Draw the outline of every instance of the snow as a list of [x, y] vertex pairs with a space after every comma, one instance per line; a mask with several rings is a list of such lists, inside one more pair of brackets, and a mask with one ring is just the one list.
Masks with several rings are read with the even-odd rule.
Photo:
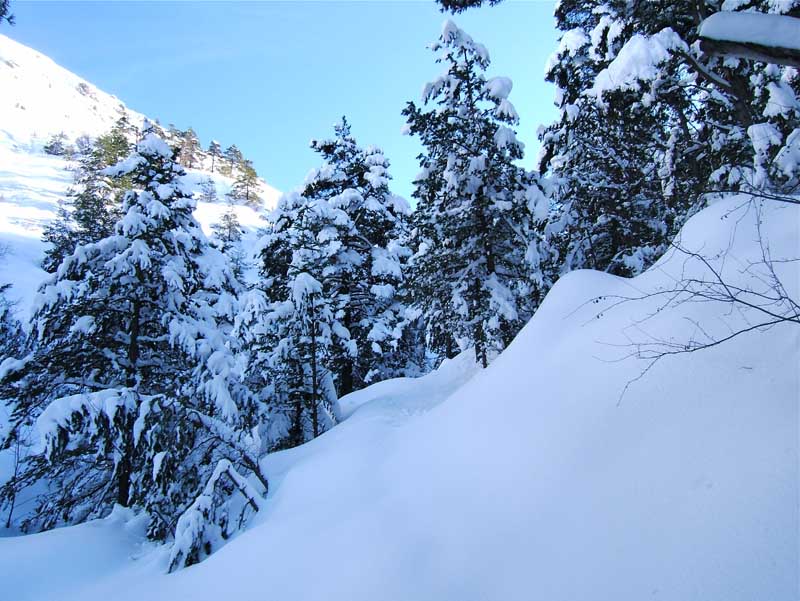
[[[677, 340], [693, 333], [692, 319], [711, 332], [726, 331], [746, 318], [712, 303], [692, 303], [653, 313], [659, 301], [653, 298], [612, 308], [613, 297], [657, 290], [682, 272], [695, 273], [702, 267], [673, 252], [632, 281], [586, 270], [563, 277], [512, 345], [485, 370], [476, 369], [469, 351], [424, 378], [387, 380], [341, 399], [343, 422], [310, 444], [267, 456], [262, 465], [270, 480], [270, 493], [249, 530], [198, 565], [168, 576], [165, 548], [141, 550], [114, 518], [28, 537], [0, 539], [0, 569], [5, 595], [16, 600], [153, 600], [238, 598], [331, 599], [405, 601], [412, 599], [661, 599], [741, 601], [759, 598], [792, 601], [798, 598], [798, 407], [800, 388], [796, 366], [799, 339], [794, 326], [747, 335], [706, 351], [671, 357], [657, 364], [619, 399], [626, 383], [641, 374], [645, 364], [634, 359], [620, 361], [631, 341], [661, 337]], [[726, 249], [726, 257], [713, 259], [733, 283], [759, 284], [744, 268], [762, 255], [753, 233], [759, 213], [736, 197], [718, 201], [691, 219], [681, 234], [682, 245], [711, 257]], [[760, 218], [774, 258], [795, 255], [800, 206], [765, 204]], [[788, 264], [779, 268], [791, 295], [798, 294], [798, 271]], [[40, 565], [47, 565], [48, 578], [39, 578]]]
[[[59, 66], [50, 59], [34, 50], [16, 42], [4, 35], [0, 35], [0, 90], [4, 90], [0, 98], [0, 144], [31, 149], [40, 148], [53, 135], [63, 131], [71, 141], [82, 135], [96, 137], [110, 130], [120, 115], [120, 108], [125, 106], [119, 99], [100, 90], [85, 80]], [[140, 125], [145, 117], [129, 110], [130, 122]]]
[[770, 82], [767, 87], [769, 95], [769, 99], [763, 113], [764, 117], [771, 117], [781, 115], [789, 118], [792, 111], [796, 111], [800, 112], [800, 103], [796, 97], [790, 85], [785, 81], [781, 81], [777, 83]]
[[545, 74], [549, 73], [558, 62], [558, 57], [563, 55], [574, 56], [586, 45], [590, 43], [590, 39], [580, 27], [567, 31], [562, 34], [557, 51], [552, 54], [547, 60], [545, 68]]
[[[44, 228], [55, 218], [59, 200], [63, 199], [72, 181], [69, 162], [62, 157], [43, 154], [42, 147], [52, 135], [63, 131], [71, 141], [83, 134], [95, 137], [109, 131], [119, 117], [124, 104], [32, 49], [0, 34], [0, 173], [0, 284], [12, 283], [9, 298], [17, 302], [16, 313], [25, 320], [31, 313], [31, 304], [37, 288], [47, 275], [40, 266], [46, 248], [41, 239]], [[193, 190], [199, 190], [201, 182], [210, 177], [217, 188], [218, 203], [198, 202], [195, 215], [207, 235], [226, 210], [225, 195], [232, 187], [234, 179], [217, 174], [189, 168], [184, 183]], [[266, 222], [262, 213], [248, 206], [236, 205], [234, 209], [245, 231], [244, 244], [250, 245]], [[258, 192], [267, 210], [275, 207], [280, 192], [260, 180]], [[126, 109], [132, 123], [141, 125], [145, 116]]]
[[713, 14], [702, 22], [700, 28], [700, 37], [721, 41], [756, 44], [762, 46], [800, 50], [800, 19], [783, 15], [769, 14], [750, 12], [734, 12], [722, 11]]
[[593, 96], [601, 101], [603, 92], [619, 89], [634, 89], [638, 81], [655, 79], [659, 74], [658, 65], [668, 59], [672, 50], [687, 50], [686, 45], [677, 33], [669, 27], [651, 36], [636, 34], [622, 47], [614, 60], [598, 74], [592, 87], [585, 92], [589, 96]]
[[500, 76], [491, 78], [486, 82], [485, 87], [488, 95], [498, 100], [507, 99], [513, 87], [513, 83], [511, 79], [507, 77]]

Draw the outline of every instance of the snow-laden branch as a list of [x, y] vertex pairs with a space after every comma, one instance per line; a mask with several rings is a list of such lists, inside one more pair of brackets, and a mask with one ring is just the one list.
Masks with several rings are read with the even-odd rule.
[[786, 65], [800, 67], [800, 19], [791, 16], [748, 12], [738, 12], [720, 11], [704, 20], [700, 26], [701, 49], [708, 54], [717, 54]]

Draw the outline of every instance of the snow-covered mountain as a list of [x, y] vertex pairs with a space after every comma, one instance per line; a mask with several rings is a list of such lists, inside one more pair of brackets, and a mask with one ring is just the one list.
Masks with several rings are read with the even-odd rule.
[[[96, 137], [107, 132], [125, 109], [134, 124], [140, 125], [145, 116], [127, 108], [122, 101], [58, 65], [48, 57], [5, 36], [0, 34], [0, 247], [5, 251], [0, 260], [0, 283], [12, 283], [10, 298], [19, 301], [20, 314], [25, 315], [32, 296], [46, 273], [39, 266], [45, 248], [40, 239], [44, 228], [55, 216], [59, 199], [63, 198], [72, 180], [68, 160], [45, 154], [41, 148], [55, 134], [64, 133], [70, 141], [82, 135]], [[233, 183], [231, 178], [199, 169], [188, 169], [187, 181], [197, 186], [210, 176], [216, 185], [218, 198], [222, 199]], [[207, 232], [225, 210], [224, 204], [200, 202], [195, 214]], [[235, 208], [239, 219], [252, 236], [264, 223], [263, 213], [243, 205]], [[274, 207], [281, 193], [261, 180], [259, 192], [266, 210]]]
[[0, 98], [0, 143], [10, 143], [25, 147], [44, 144], [53, 134], [64, 132], [69, 138], [74, 139], [81, 135], [98, 136], [108, 131], [119, 117], [121, 108], [127, 109], [132, 122], [140, 124], [144, 116], [128, 109], [121, 100], [104, 92], [97, 87], [58, 65], [48, 57], [5, 36], [0, 34], [0, 89], [4, 90]]

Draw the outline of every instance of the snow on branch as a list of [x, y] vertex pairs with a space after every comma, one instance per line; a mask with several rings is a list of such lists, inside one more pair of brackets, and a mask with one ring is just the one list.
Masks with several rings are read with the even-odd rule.
[[614, 60], [598, 74], [592, 87], [585, 93], [601, 101], [603, 92], [621, 89], [635, 89], [640, 81], [651, 81], [657, 78], [660, 73], [659, 66], [669, 58], [672, 51], [688, 51], [688, 47], [678, 34], [669, 27], [651, 36], [636, 34], [624, 45]]
[[[246, 502], [241, 509], [238, 527], [233, 525], [233, 530], [239, 530], [243, 521], [244, 513], [249, 506], [255, 513], [264, 508], [265, 501], [261, 495], [249, 481], [239, 474], [229, 460], [224, 459], [219, 461], [202, 492], [180, 517], [177, 523], [174, 542], [170, 553], [169, 570], [171, 572], [201, 561], [222, 545], [231, 533], [230, 516], [236, 509], [232, 503], [231, 493], [238, 490]], [[233, 489], [223, 496], [219, 494], [223, 484], [223, 476]]]
[[703, 21], [700, 27], [701, 49], [708, 54], [717, 54], [786, 65], [800, 67], [800, 19], [784, 15], [769, 14], [750, 12], [735, 12], [723, 11], [714, 14]]

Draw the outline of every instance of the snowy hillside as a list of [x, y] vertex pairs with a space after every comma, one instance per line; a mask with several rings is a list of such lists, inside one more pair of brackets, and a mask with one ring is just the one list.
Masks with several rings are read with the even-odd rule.
[[[47, 57], [5, 36], [0, 34], [0, 88], [4, 91], [0, 99], [0, 143], [26, 147], [44, 144], [51, 135], [63, 132], [72, 140], [83, 134], [95, 137], [108, 131], [119, 117], [119, 109], [125, 105], [119, 99], [100, 90], [90, 83], [61, 67]], [[131, 121], [137, 123], [142, 121], [143, 115], [129, 111]]]
[[[0, 283], [12, 282], [11, 299], [18, 301], [21, 314], [26, 315], [30, 301], [45, 273], [40, 267], [44, 249], [41, 239], [43, 228], [55, 217], [58, 201], [63, 198], [72, 180], [69, 162], [63, 158], [45, 154], [41, 149], [52, 135], [63, 132], [71, 141], [82, 135], [93, 137], [106, 133], [119, 118], [121, 109], [127, 110], [132, 123], [141, 124], [144, 116], [128, 109], [121, 101], [59, 66], [47, 57], [0, 34], [0, 181], [0, 247], [7, 251], [0, 259]], [[196, 189], [208, 176], [214, 180], [218, 198], [222, 199], [234, 182], [231, 178], [201, 170], [189, 170], [188, 179]], [[225, 210], [224, 199], [218, 203], [198, 203], [196, 216], [208, 234]], [[236, 206], [237, 217], [252, 236], [264, 223], [263, 216], [249, 206]], [[258, 192], [266, 209], [274, 208], [280, 193], [260, 180]]]
[[[0, 539], [0, 569], [7, 597], [18, 601], [56, 599], [216, 599], [485, 600], [642, 600], [792, 601], [798, 598], [798, 407], [797, 334], [791, 327], [742, 336], [707, 351], [664, 358], [620, 396], [646, 365], [634, 359], [618, 361], [637, 340], [684, 340], [700, 328], [711, 334], [740, 326], [748, 316], [714, 303], [689, 303], [657, 313], [658, 297], [613, 306], [613, 297], [654, 292], [683, 274], [700, 274], [705, 268], [674, 251], [632, 281], [590, 271], [573, 272], [555, 286], [534, 318], [511, 345], [487, 370], [477, 370], [465, 354], [422, 379], [385, 381], [341, 400], [348, 419], [313, 442], [264, 459], [271, 483], [268, 507], [255, 526], [199, 565], [165, 576], [167, 551], [143, 542], [140, 521], [121, 510], [104, 520], [27, 537]], [[702, 251], [734, 286], [759, 288], [758, 274], [751, 268], [763, 251], [756, 242], [757, 210], [730, 197], [694, 216], [682, 232], [682, 245]], [[774, 258], [795, 254], [800, 206], [771, 204], [759, 215]], [[781, 274], [791, 296], [798, 294], [798, 273], [791, 267]]]

